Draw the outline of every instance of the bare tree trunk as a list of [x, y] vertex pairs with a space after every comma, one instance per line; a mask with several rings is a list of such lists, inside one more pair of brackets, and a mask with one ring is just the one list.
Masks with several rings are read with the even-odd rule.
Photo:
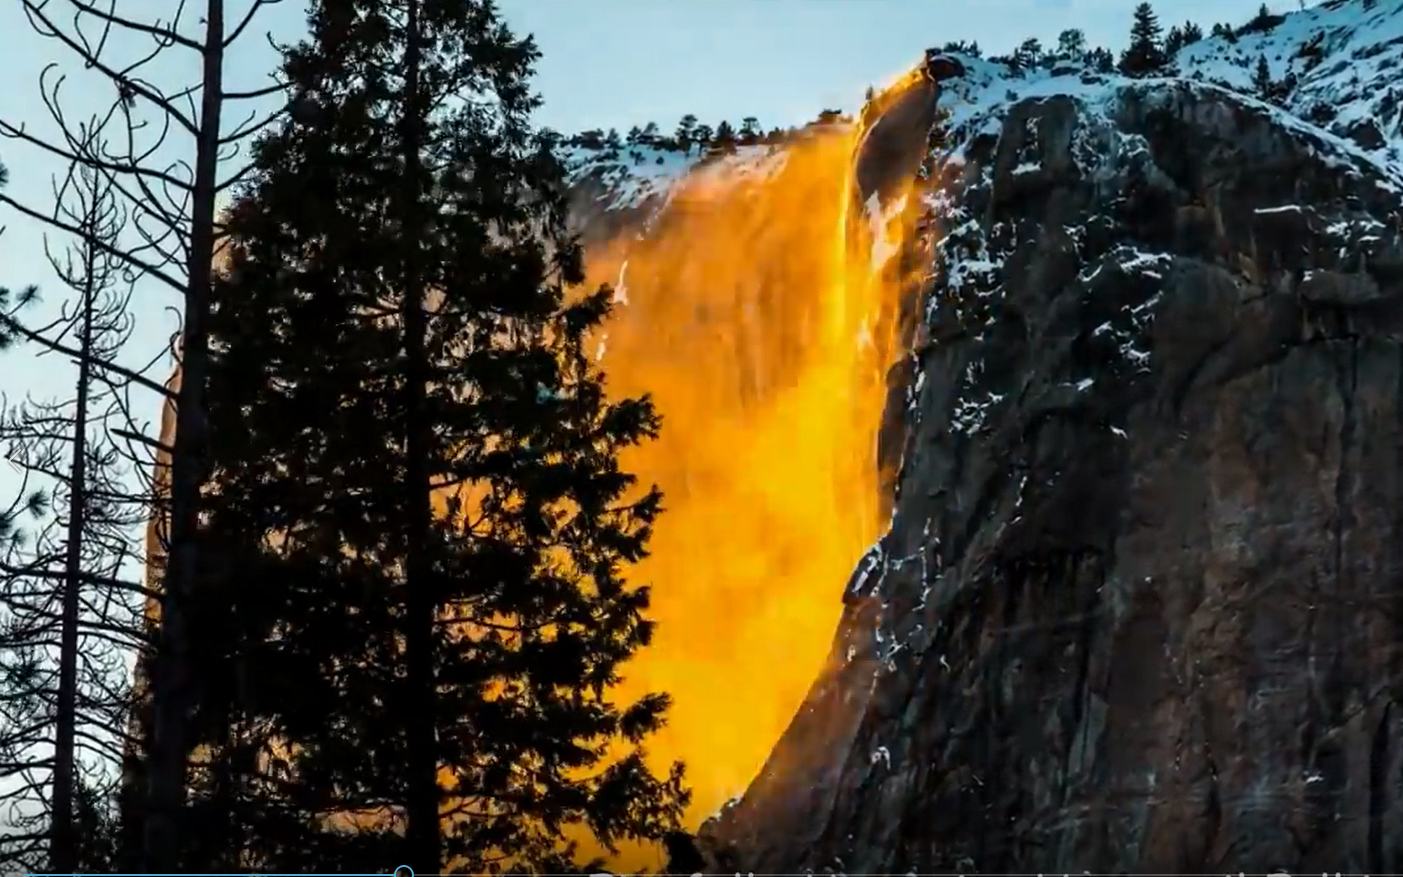
[[[139, 655], [133, 673], [133, 703], [128, 719], [127, 736], [133, 743], [124, 755], [119, 798], [122, 861], [115, 866], [124, 873], [134, 871], [139, 867], [144, 834], [148, 767], [141, 746], [150, 740], [152, 669], [150, 654]], [[168, 394], [163, 403], [152, 477], [151, 494], [156, 497], [168, 496], [170, 492], [170, 449], [175, 437], [175, 402], [180, 389], [180, 373], [178, 368], [165, 383]], [[166, 558], [169, 541], [169, 523], [167, 511], [157, 505], [145, 526], [143, 584], [150, 594], [158, 595], [167, 565]], [[161, 601], [157, 595], [146, 598], [143, 615], [146, 633], [154, 640], [159, 627]]]
[[[120, 119], [127, 129], [115, 152], [89, 142], [70, 123], [57, 94], [65, 76], [56, 60], [39, 76], [43, 103], [59, 133], [42, 138], [23, 120], [0, 119], [0, 135], [93, 170], [109, 182], [137, 214], [133, 227], [138, 240], [103, 243], [102, 252], [118, 261], [135, 277], [167, 287], [181, 299], [184, 319], [177, 354], [179, 379], [175, 393], [139, 374], [125, 377], [174, 406], [172, 430], [158, 439], [143, 434], [139, 425], [118, 434], [156, 456], [149, 500], [154, 533], [162, 543], [147, 560], [153, 646], [141, 643], [136, 681], [141, 699], [130, 727], [142, 736], [128, 751], [123, 792], [128, 815], [140, 820], [124, 853], [150, 870], [172, 870], [178, 856], [177, 820], [185, 806], [191, 730], [187, 725], [196, 693], [192, 688], [190, 646], [199, 633], [190, 628], [190, 599], [197, 575], [199, 508], [206, 479], [207, 324], [213, 262], [222, 233], [215, 211], [218, 195], [241, 181], [252, 165], [218, 176], [221, 160], [232, 163], [242, 143], [285, 115], [287, 89], [274, 70], [271, 85], [243, 89], [227, 87], [224, 63], [229, 49], [252, 24], [261, 9], [284, 0], [247, 0], [247, 8], [228, 20], [227, 0], [206, 0], [198, 6], [204, 17], [187, 35], [182, 28], [186, 4], [176, 4], [173, 18], [133, 19], [135, 4], [106, 0], [18, 0], [34, 32], [111, 84], [117, 97], [101, 120]], [[200, 79], [165, 90], [147, 75], [147, 66], [167, 57], [167, 49], [200, 57]], [[64, 233], [80, 233], [76, 225], [0, 192], [0, 204]], [[234, 103], [274, 98], [275, 109], [258, 122], [258, 111], [227, 133], [220, 128]], [[173, 133], [193, 140], [183, 159], [171, 160], [165, 138]], [[135, 59], [116, 57], [140, 40], [153, 44], [134, 53]], [[121, 371], [110, 363], [97, 365], [99, 381]], [[139, 142], [144, 129], [155, 143]]]
[[76, 394], [71, 441], [70, 486], [71, 506], [65, 536], [64, 586], [60, 622], [60, 642], [49, 868], [55, 872], [65, 873], [77, 870], [78, 839], [74, 816], [75, 750], [78, 654], [82, 579], [83, 545], [87, 515], [86, 479], [87, 463], [88, 401], [92, 378], [93, 315], [97, 251], [90, 242], [97, 234], [98, 199], [95, 193], [83, 228], [89, 241], [84, 250], [86, 286], [83, 294]]
[[428, 555], [432, 513], [428, 467], [430, 448], [426, 406], [428, 376], [426, 345], [427, 324], [425, 284], [420, 247], [423, 229], [420, 183], [424, 112], [420, 94], [421, 38], [418, 0], [408, 0], [406, 18], [405, 93], [401, 135], [405, 178], [405, 245], [410, 248], [405, 266], [403, 327], [406, 362], [406, 464], [405, 480], [407, 508], [405, 649], [411, 708], [405, 713], [408, 750], [407, 840], [411, 865], [417, 874], [439, 874], [441, 865], [436, 707], [437, 687], [433, 653], [435, 600], [431, 588], [432, 567]]
[[[56, 179], [52, 219], [77, 239], [63, 258], [44, 248], [56, 278], [78, 295], [73, 307], [62, 306], [58, 319], [31, 324], [14, 311], [0, 314], [0, 335], [14, 336], [76, 365], [74, 393], [70, 399], [10, 406], [0, 413], [0, 444], [19, 470], [51, 481], [50, 518], [38, 526], [24, 549], [0, 556], [0, 605], [7, 622], [0, 649], [5, 678], [30, 680], [21, 689], [7, 692], [37, 699], [33, 719], [18, 727], [11, 721], [0, 735], [0, 749], [17, 754], [41, 746], [52, 752], [34, 765], [31, 795], [11, 786], [3, 806], [14, 823], [43, 824], [41, 858], [27, 854], [13, 830], [0, 833], [2, 864], [66, 872], [109, 868], [116, 839], [95, 803], [107, 793], [131, 739], [127, 734], [133, 694], [125, 683], [128, 658], [150, 644], [140, 611], [146, 589], [123, 577], [123, 566], [139, 553], [131, 537], [149, 510], [149, 495], [127, 484], [125, 463], [140, 465], [140, 454], [113, 441], [132, 420], [127, 393], [150, 380], [117, 362], [131, 337], [129, 301], [135, 279], [115, 250], [128, 224], [119, 188], [107, 173], [72, 158], [62, 182]], [[106, 122], [100, 115], [77, 127], [77, 151], [102, 150]]]
[[224, 37], [224, 0], [207, 0], [200, 116], [192, 191], [192, 219], [180, 360], [182, 379], [176, 403], [176, 434], [172, 452], [170, 507], [170, 547], [163, 590], [165, 594], [153, 681], [148, 806], [142, 851], [146, 872], [171, 872], [178, 865], [178, 818], [185, 805], [189, 742], [188, 717], [192, 698], [189, 662], [190, 635], [186, 613], [196, 574], [199, 509], [205, 477], [205, 393], [208, 368], [207, 328], [215, 239], [215, 210], [223, 83]]

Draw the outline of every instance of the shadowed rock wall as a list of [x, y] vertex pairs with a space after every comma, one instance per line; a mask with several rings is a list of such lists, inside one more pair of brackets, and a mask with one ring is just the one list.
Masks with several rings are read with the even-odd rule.
[[745, 868], [772, 873], [833, 866], [853, 874], [904, 870], [1053, 871], [1396, 871], [1403, 867], [1403, 420], [1403, 272], [1397, 181], [1338, 143], [1257, 102], [1187, 82], [1107, 88], [1104, 98], [1026, 100], [950, 133], [935, 210], [943, 235], [903, 394], [885, 427], [904, 437], [891, 530], [854, 574], [829, 667], [749, 793], [705, 833]]

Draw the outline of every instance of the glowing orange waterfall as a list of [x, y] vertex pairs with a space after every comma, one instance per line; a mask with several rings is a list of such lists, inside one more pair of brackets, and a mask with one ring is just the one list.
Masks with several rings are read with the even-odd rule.
[[854, 195], [854, 151], [864, 131], [857, 125], [814, 126], [771, 155], [721, 158], [699, 166], [675, 186], [668, 204], [641, 238], [634, 230], [587, 254], [592, 277], [615, 284], [618, 310], [596, 343], [613, 392], [652, 394], [664, 419], [662, 438], [632, 453], [624, 465], [666, 493], [650, 556], [632, 575], [653, 585], [653, 617], [660, 623], [653, 646], [626, 666], [620, 697], [665, 690], [675, 699], [668, 726], [649, 746], [660, 769], [674, 759], [686, 760], [693, 792], [692, 826], [744, 790], [787, 725], [826, 657], [841, 607], [840, 592], [855, 562], [877, 535], [879, 522], [875, 434], [882, 415], [896, 299], [910, 283], [890, 258], [910, 230], [907, 206], [917, 184], [913, 176], [883, 204]]

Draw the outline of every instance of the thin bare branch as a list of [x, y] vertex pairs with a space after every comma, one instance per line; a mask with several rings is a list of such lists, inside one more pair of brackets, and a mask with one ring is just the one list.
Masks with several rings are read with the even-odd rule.
[[119, 173], [155, 178], [168, 185], [189, 189], [189, 184], [161, 171], [145, 168], [138, 165], [117, 164], [95, 156], [80, 156], [57, 147], [45, 140], [28, 133], [22, 126], [16, 127], [0, 119], [0, 135], [17, 139], [39, 148], [68, 162], [80, 162], [98, 169]]
[[[101, 249], [126, 263], [135, 270], [159, 280], [177, 291], [183, 292], [186, 286], [152, 265], [131, 256], [126, 252], [108, 243], [98, 243]], [[0, 194], [0, 202], [9, 206], [21, 213], [59, 230], [77, 235], [82, 231], [73, 225], [42, 214], [18, 202], [8, 195]]]
[[225, 92], [224, 97], [230, 100], [242, 100], [255, 99], [272, 95], [286, 90], [288, 86], [284, 83], [278, 82], [274, 84], [263, 88], [239, 92]]
[[[112, 362], [99, 360], [92, 363], [96, 367], [118, 375], [168, 399], [176, 399], [176, 394], [160, 383]], [[39, 334], [31, 331], [17, 321], [11, 320], [3, 320], [26, 339], [39, 343], [56, 352], [76, 358], [84, 355], [76, 349], [50, 340]]]
[[[80, 13], [90, 15], [111, 25], [115, 25], [126, 29], [151, 35], [161, 41], [163, 48], [172, 45], [177, 45], [198, 52], [203, 52], [203, 45], [177, 33], [176, 26], [179, 19], [179, 13], [168, 27], [161, 27], [158, 21], [155, 25], [138, 22], [117, 15], [110, 11], [105, 12], [97, 8], [95, 4], [76, 0], [67, 0], [71, 5], [77, 8]], [[110, 6], [115, 9], [115, 1]]]
[[138, 444], [144, 445], [159, 452], [168, 453], [173, 453], [173, 447], [143, 434], [120, 429], [113, 429], [113, 434]]
[[[222, 48], [227, 49], [233, 45], [252, 22], [262, 7], [276, 5], [284, 0], [256, 0], [236, 26], [226, 34], [225, 38], [222, 42]], [[267, 37], [271, 42], [271, 34]]]
[[194, 121], [175, 108], [171, 103], [148, 87], [104, 63], [92, 49], [81, 44], [66, 32], [55, 25], [42, 9], [48, 0], [22, 0], [26, 13], [34, 20], [41, 22], [47, 29], [46, 35], [57, 39], [82, 58], [85, 65], [101, 72], [121, 89], [129, 90], [133, 94], [144, 98], [173, 118], [192, 135], [198, 134], [198, 128]]

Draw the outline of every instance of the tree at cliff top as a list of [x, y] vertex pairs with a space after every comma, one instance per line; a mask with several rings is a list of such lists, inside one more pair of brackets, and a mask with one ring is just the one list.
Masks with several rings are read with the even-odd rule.
[[1264, 2], [1252, 19], [1238, 31], [1242, 34], [1270, 32], [1273, 28], [1283, 20], [1283, 16], [1274, 15]]
[[1163, 70], [1168, 62], [1162, 40], [1162, 31], [1151, 5], [1147, 2], [1141, 2], [1134, 9], [1130, 43], [1121, 57], [1119, 66], [1121, 72], [1128, 76], [1140, 77], [1153, 75]]
[[1259, 54], [1256, 63], [1252, 80], [1253, 85], [1258, 97], [1264, 100], [1270, 100], [1274, 89], [1274, 85], [1268, 63], [1264, 55]]
[[1048, 56], [1041, 43], [1037, 38], [1030, 38], [1024, 40], [1014, 52], [1010, 59], [1017, 68], [1023, 70], [1032, 69], [1043, 65], [1048, 58]]
[[1115, 67], [1115, 60], [1110, 50], [1103, 47], [1096, 47], [1086, 54], [1086, 59], [1088, 66], [1100, 73], [1111, 73]]
[[1084, 30], [1073, 28], [1062, 31], [1058, 37], [1056, 56], [1059, 60], [1079, 61], [1087, 54], [1087, 45]]
[[737, 144], [737, 135], [735, 129], [728, 120], [722, 120], [718, 125], [713, 140], [713, 145], [716, 150], [723, 152], [733, 152]]
[[1187, 21], [1182, 25], [1172, 26], [1165, 38], [1164, 51], [1167, 60], [1173, 60], [1180, 50], [1199, 41], [1203, 38], [1203, 31], [1195, 22]]
[[1214, 37], [1223, 39], [1230, 44], [1236, 44], [1238, 41], [1238, 37], [1234, 29], [1231, 25], [1224, 23], [1217, 23], [1212, 26], [1210, 34]]
[[284, 75], [298, 94], [294, 115], [261, 139], [256, 171], [230, 209], [228, 263], [215, 284], [211, 424], [213, 474], [207, 521], [209, 606], [225, 618], [226, 634], [207, 643], [199, 664], [208, 675], [196, 724], [210, 753], [199, 774], [197, 823], [244, 851], [237, 867], [484, 872], [512, 865], [553, 870], [569, 867], [574, 853], [563, 829], [581, 824], [606, 846], [625, 838], [657, 839], [675, 827], [686, 800], [680, 767], [661, 779], [645, 767], [640, 744], [663, 721], [665, 695], [620, 707], [610, 700], [621, 663], [649, 642], [648, 590], [625, 582], [624, 573], [642, 555], [661, 499], [618, 468], [618, 452], [654, 434], [658, 420], [648, 399], [610, 400], [583, 340], [608, 315], [609, 290], [566, 296], [582, 278], [580, 249], [566, 234], [562, 173], [552, 138], [531, 129], [533, 42], [513, 36], [487, 0], [321, 0], [311, 5], [309, 38], [285, 53]]

